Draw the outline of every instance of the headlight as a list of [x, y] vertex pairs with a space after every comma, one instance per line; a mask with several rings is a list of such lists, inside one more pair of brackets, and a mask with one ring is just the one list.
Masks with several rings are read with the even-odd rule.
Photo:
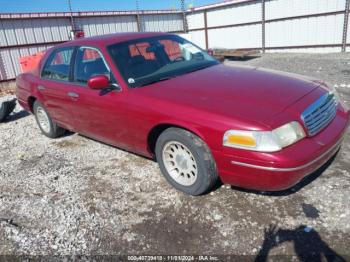
[[278, 128], [271, 131], [254, 131], [232, 130], [225, 132], [223, 139], [223, 145], [230, 147], [263, 152], [275, 152], [296, 142], [305, 137], [305, 133], [299, 122], [293, 121]]
[[346, 103], [340, 96], [338, 92], [334, 86], [329, 86], [325, 84], [323, 84], [323, 87], [332, 93], [333, 93], [335, 98], [338, 103], [342, 103], [341, 104], [345, 110], [346, 111], [350, 110], [349, 109], [349, 107]]

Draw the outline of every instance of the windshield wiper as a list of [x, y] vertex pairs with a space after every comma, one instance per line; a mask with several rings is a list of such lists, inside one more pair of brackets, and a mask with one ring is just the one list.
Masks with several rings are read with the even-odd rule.
[[159, 82], [168, 80], [172, 78], [174, 78], [177, 76], [166, 76], [168, 77], [158, 78], [160, 79], [151, 80], [141, 84], [142, 85], [140, 85], [136, 87], [140, 87], [148, 85]]

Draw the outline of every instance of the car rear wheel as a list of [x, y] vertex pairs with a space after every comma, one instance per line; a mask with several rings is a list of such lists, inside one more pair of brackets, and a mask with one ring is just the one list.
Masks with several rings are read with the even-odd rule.
[[200, 195], [210, 190], [215, 184], [218, 178], [215, 161], [207, 145], [199, 137], [188, 131], [178, 128], [168, 128], [161, 134], [157, 140], [156, 147], [156, 157], [162, 172], [165, 177], [170, 184], [177, 189], [185, 193], [192, 195]]
[[44, 106], [39, 102], [35, 101], [33, 108], [34, 114], [38, 125], [40, 129], [44, 135], [50, 138], [56, 138], [64, 134], [65, 130], [57, 125], [57, 124], [53, 122], [48, 112]]

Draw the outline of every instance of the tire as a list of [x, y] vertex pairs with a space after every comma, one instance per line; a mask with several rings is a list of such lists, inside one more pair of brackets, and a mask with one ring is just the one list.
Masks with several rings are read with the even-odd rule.
[[214, 159], [207, 145], [197, 136], [186, 130], [178, 128], [167, 128], [158, 138], [156, 144], [156, 158], [162, 173], [169, 183], [178, 190], [190, 195], [200, 195], [209, 191], [214, 186], [218, 179], [218, 175]]
[[0, 102], [0, 122], [6, 121], [4, 120], [9, 116], [16, 106], [16, 99], [13, 99], [9, 101]]
[[57, 124], [53, 122], [48, 112], [44, 106], [39, 102], [35, 101], [33, 106], [33, 110], [36, 120], [37, 123], [42, 133], [46, 136], [50, 138], [56, 138], [61, 136], [65, 133], [65, 129], [61, 128]]

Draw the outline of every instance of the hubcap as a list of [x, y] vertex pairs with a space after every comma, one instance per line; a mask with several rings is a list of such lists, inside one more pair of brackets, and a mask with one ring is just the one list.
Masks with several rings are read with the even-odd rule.
[[42, 128], [44, 132], [49, 133], [50, 131], [50, 125], [49, 118], [47, 114], [43, 108], [42, 107], [38, 107], [36, 112], [37, 116], [38, 122], [41, 128]]
[[166, 144], [163, 148], [162, 156], [163, 158], [163, 162], [167, 171], [172, 178], [178, 183], [185, 186], [190, 186], [194, 184], [197, 178], [198, 171], [197, 168], [197, 164], [195, 159], [191, 152], [186, 146], [179, 142], [175, 141], [171, 141]]

